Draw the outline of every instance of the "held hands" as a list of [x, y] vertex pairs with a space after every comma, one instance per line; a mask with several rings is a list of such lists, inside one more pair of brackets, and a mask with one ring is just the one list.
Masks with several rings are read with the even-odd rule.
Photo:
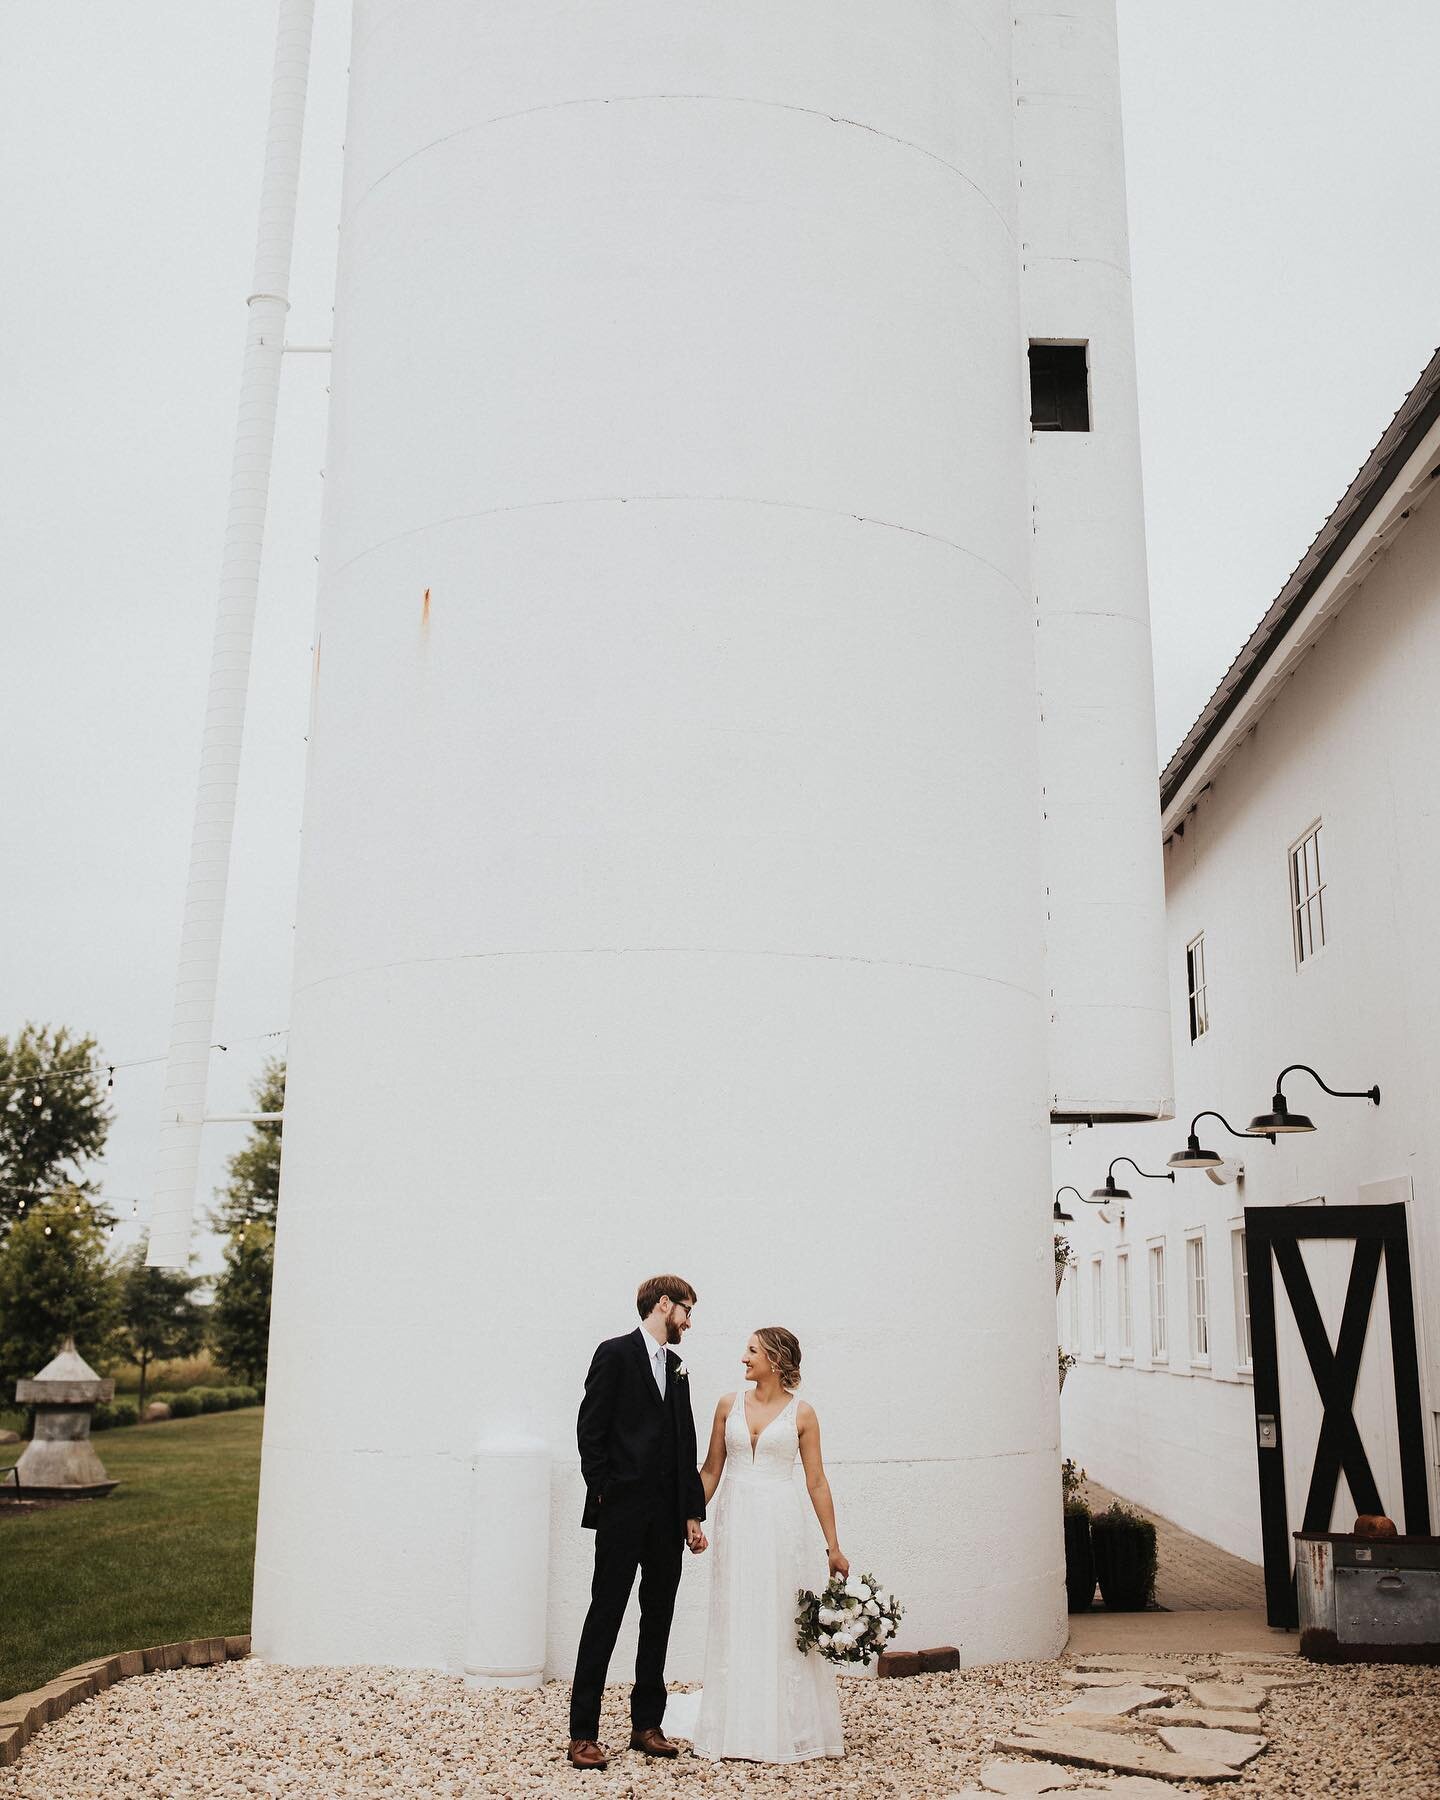
[[848, 1577], [851, 1569], [848, 1560], [837, 1546], [828, 1551], [829, 1573], [833, 1576]]
[[708, 1541], [699, 1521], [692, 1519], [686, 1521], [686, 1542], [691, 1552], [698, 1555], [704, 1552], [708, 1547]]

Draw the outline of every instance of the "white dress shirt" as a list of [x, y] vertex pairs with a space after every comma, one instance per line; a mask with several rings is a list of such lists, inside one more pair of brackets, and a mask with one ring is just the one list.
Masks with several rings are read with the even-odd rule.
[[667, 1375], [666, 1364], [666, 1346], [657, 1343], [643, 1325], [637, 1330], [649, 1357], [652, 1369], [660, 1396], [664, 1399], [666, 1392]]

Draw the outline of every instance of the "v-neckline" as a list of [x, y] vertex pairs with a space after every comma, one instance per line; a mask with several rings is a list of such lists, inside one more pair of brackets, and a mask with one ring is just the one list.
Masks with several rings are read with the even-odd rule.
[[751, 1435], [748, 1418], [747, 1393], [742, 1389], [738, 1397], [742, 1416], [742, 1420], [750, 1445], [753, 1467], [758, 1450], [759, 1443], [765, 1434], [788, 1410], [793, 1401], [793, 1396], [762, 1426], [758, 1434]]

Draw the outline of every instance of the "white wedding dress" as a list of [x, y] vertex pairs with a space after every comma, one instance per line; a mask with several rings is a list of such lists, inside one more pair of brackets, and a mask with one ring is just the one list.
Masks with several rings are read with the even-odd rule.
[[796, 1645], [798, 1594], [803, 1587], [818, 1592], [829, 1578], [822, 1544], [794, 1475], [799, 1450], [795, 1398], [764, 1428], [752, 1453], [742, 1388], [726, 1422], [726, 1460], [713, 1519], [713, 1566], [704, 1682], [693, 1746], [696, 1755], [707, 1759], [736, 1758], [780, 1764], [845, 1754], [834, 1669], [817, 1653], [801, 1654]]

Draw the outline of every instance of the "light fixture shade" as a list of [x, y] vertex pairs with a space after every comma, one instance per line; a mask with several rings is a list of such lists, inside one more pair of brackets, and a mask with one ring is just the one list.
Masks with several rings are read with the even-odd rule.
[[1073, 1222], [1073, 1215], [1063, 1210], [1058, 1199], [1056, 1199], [1053, 1208], [1053, 1220], [1057, 1223], [1068, 1223]]
[[1256, 1116], [1251, 1120], [1247, 1129], [1250, 1134], [1296, 1134], [1312, 1132], [1317, 1128], [1308, 1116], [1288, 1111], [1282, 1104], [1278, 1109], [1269, 1114]]
[[1167, 1159], [1167, 1166], [1177, 1170], [1214, 1168], [1220, 1166], [1224, 1159], [1219, 1154], [1201, 1147], [1196, 1134], [1190, 1133], [1187, 1139], [1187, 1147], [1182, 1151], [1174, 1153]]
[[1129, 1191], [1115, 1186], [1112, 1179], [1107, 1179], [1104, 1187], [1093, 1190], [1090, 1197], [1093, 1201], [1100, 1202], [1129, 1201], [1133, 1197]]

